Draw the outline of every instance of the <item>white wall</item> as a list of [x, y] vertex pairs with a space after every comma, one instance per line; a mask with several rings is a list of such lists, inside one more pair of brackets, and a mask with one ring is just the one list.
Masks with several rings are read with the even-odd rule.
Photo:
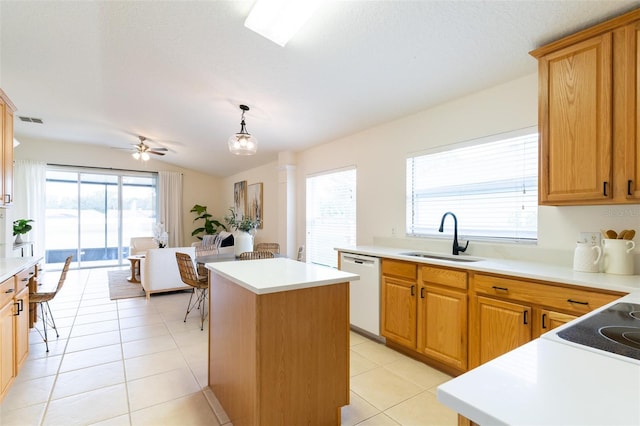
[[[383, 124], [354, 135], [298, 153], [298, 221], [297, 235], [299, 243], [304, 243], [304, 218], [305, 214], [304, 181], [307, 175], [352, 165], [357, 166], [357, 218], [358, 228], [357, 241], [359, 245], [378, 244], [429, 250], [450, 250], [452, 240], [405, 238], [405, 161], [407, 154], [485, 136], [537, 125], [537, 75], [529, 75], [393, 122]], [[468, 253], [474, 255], [538, 260], [570, 266], [579, 231], [598, 231], [609, 228], [619, 231], [625, 228], [640, 229], [640, 205], [626, 206], [576, 207], [539, 207], [538, 245], [470, 243]], [[459, 223], [460, 233], [464, 236], [464, 223]]]
[[14, 149], [14, 159], [19, 160], [35, 160], [55, 164], [146, 171], [175, 171], [183, 173], [183, 195], [181, 200], [183, 208], [182, 245], [188, 245], [198, 240], [191, 236], [191, 232], [203, 222], [194, 223], [195, 214], [188, 211], [196, 204], [206, 205], [210, 214], [221, 221], [224, 208], [220, 201], [223, 187], [221, 179], [194, 171], [177, 167], [162, 161], [152, 159], [147, 162], [143, 162], [136, 160], [126, 151], [98, 147], [89, 145], [38, 140], [20, 137], [21, 144]]
[[[295, 188], [296, 246], [305, 243], [305, 180], [308, 175], [351, 166], [357, 166], [358, 191], [357, 196], [358, 245], [378, 244], [419, 249], [449, 251], [451, 246], [451, 239], [422, 239], [405, 237], [405, 161], [407, 154], [485, 136], [537, 125], [537, 75], [529, 75], [389, 123], [385, 123], [353, 135], [296, 153], [291, 163], [295, 168]], [[640, 205], [636, 205], [573, 207], [539, 207], [538, 245], [470, 243], [468, 253], [473, 255], [538, 260], [570, 266], [579, 231], [619, 230], [632, 228], [640, 231]], [[206, 204], [215, 218], [221, 218], [233, 204], [233, 184], [246, 179], [247, 184], [263, 182], [264, 227], [256, 234], [256, 242], [279, 241], [278, 224], [288, 212], [278, 211], [278, 163], [272, 163], [223, 179], [219, 179], [184, 169], [185, 236], [189, 235], [193, 227], [188, 211], [194, 203]], [[79, 164], [134, 169], [140, 165], [127, 154], [83, 146], [81, 151], [76, 151], [77, 145], [25, 140], [16, 150], [16, 159], [29, 158], [64, 164]], [[151, 161], [148, 167], [154, 170], [175, 170], [165, 163]], [[464, 223], [459, 223], [460, 233], [464, 236]], [[636, 274], [640, 271], [636, 260]]]

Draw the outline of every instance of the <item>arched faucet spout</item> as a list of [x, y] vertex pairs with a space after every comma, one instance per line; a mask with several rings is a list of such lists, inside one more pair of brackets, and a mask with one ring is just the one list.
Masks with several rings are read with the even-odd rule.
[[442, 216], [441, 223], [439, 228], [439, 232], [443, 232], [444, 223], [445, 219], [448, 215], [452, 216], [454, 223], [454, 235], [452, 251], [452, 255], [459, 255], [460, 252], [465, 252], [469, 244], [469, 240], [464, 247], [459, 246], [458, 241], [457, 234], [458, 236], [457, 227], [457, 218], [453, 212], [447, 212]]

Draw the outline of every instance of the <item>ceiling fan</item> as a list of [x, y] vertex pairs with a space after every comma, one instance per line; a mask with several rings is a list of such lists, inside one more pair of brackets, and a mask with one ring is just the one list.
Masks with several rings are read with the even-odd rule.
[[138, 136], [140, 142], [134, 145], [135, 151], [131, 154], [136, 160], [141, 159], [144, 161], [148, 161], [150, 158], [149, 154], [151, 154], [163, 156], [168, 150], [167, 148], [159, 147], [151, 147], [144, 142], [147, 141], [147, 138], [143, 136]]

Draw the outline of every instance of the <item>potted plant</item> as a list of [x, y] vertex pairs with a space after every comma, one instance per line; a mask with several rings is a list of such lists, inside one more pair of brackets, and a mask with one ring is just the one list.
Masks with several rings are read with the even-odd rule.
[[13, 235], [16, 236], [15, 243], [19, 244], [23, 242], [21, 236], [25, 234], [31, 230], [33, 225], [29, 224], [34, 221], [30, 219], [18, 219], [13, 222]]
[[260, 219], [254, 219], [248, 216], [243, 216], [239, 218], [234, 209], [230, 208], [230, 215], [225, 216], [225, 220], [231, 228], [235, 230], [234, 237], [234, 252], [237, 258], [243, 252], [253, 251], [253, 233], [260, 224]]
[[202, 240], [202, 236], [197, 235], [204, 232], [204, 235], [212, 235], [218, 233], [221, 227], [225, 231], [227, 230], [226, 226], [217, 220], [211, 219], [212, 215], [207, 212], [207, 206], [204, 206], [196, 204], [189, 212], [196, 213], [197, 216], [194, 220], [194, 222], [198, 220], [204, 220], [203, 226], [197, 228], [192, 232], [191, 236], [197, 236], [198, 240]]

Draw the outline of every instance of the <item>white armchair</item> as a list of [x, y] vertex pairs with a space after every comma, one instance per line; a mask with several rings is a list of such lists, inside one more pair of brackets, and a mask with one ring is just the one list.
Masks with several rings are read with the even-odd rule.
[[148, 250], [154, 248], [158, 248], [158, 244], [153, 237], [132, 237], [130, 240], [129, 256], [138, 255], [145, 255]]
[[175, 254], [176, 252], [187, 253], [195, 260], [195, 247], [172, 247], [170, 248], [156, 248], [147, 250], [145, 257], [140, 260], [140, 269], [141, 283], [148, 299], [152, 293], [191, 289], [192, 287], [184, 283], [181, 278]]

